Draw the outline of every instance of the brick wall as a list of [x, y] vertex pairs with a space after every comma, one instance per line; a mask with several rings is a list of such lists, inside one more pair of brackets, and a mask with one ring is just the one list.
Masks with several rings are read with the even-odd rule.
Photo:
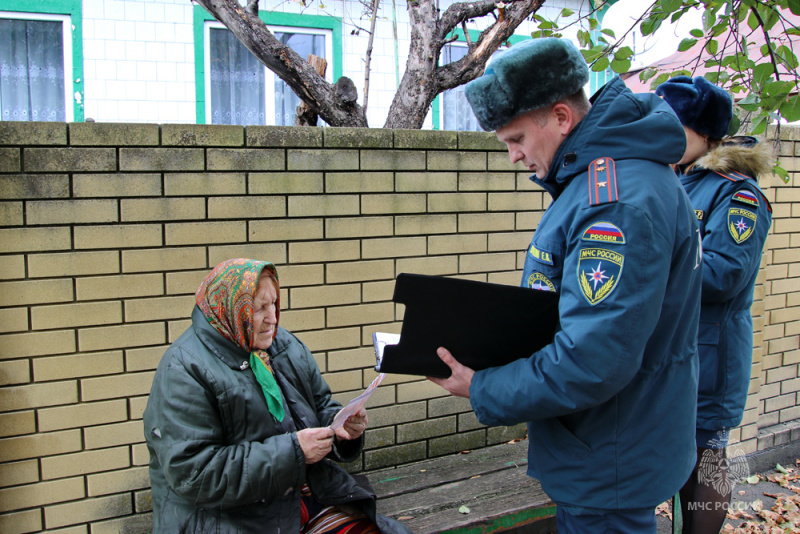
[[[374, 378], [371, 333], [377, 330], [399, 331], [402, 310], [390, 302], [395, 278], [400, 271], [459, 276], [505, 284], [518, 284], [524, 251], [550, 197], [528, 180], [526, 169], [511, 166], [503, 145], [486, 133], [183, 125], [0, 123], [0, 533], [55, 531], [66, 533], [149, 532], [151, 507], [141, 418], [155, 367], [167, 345], [187, 327], [196, 287], [211, 267], [230, 257], [246, 256], [275, 261], [281, 277], [282, 322], [309, 345], [338, 399], [348, 401]], [[743, 426], [733, 435], [748, 453], [800, 437], [797, 395], [800, 322], [800, 177], [787, 186], [772, 178], [766, 193], [774, 201], [775, 219], [756, 294], [756, 334], [751, 395]], [[373, 469], [506, 441], [525, 434], [524, 427], [486, 428], [479, 424], [464, 400], [450, 397], [424, 379], [389, 375], [371, 402], [367, 448], [351, 470]], [[784, 167], [800, 172], [794, 156], [798, 130], [784, 132]]]

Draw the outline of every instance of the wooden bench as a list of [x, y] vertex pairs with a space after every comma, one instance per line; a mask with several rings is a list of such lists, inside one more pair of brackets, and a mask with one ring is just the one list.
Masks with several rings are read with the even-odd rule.
[[521, 534], [544, 534], [555, 532], [555, 505], [543, 491], [538, 481], [526, 475], [528, 440], [523, 440], [485, 448], [366, 473], [378, 497], [378, 512], [401, 521], [416, 534], [487, 534], [499, 532]]

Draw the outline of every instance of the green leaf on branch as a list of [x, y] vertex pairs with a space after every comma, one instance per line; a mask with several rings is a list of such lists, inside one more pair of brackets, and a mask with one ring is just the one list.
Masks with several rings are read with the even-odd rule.
[[788, 183], [790, 179], [788, 173], [784, 168], [777, 164], [773, 166], [773, 173], [780, 177], [783, 181], [783, 182]]
[[704, 36], [704, 32], [702, 30], [698, 29], [694, 29], [690, 31], [690, 33], [691, 35], [696, 38], [700, 38]]
[[591, 70], [595, 72], [601, 72], [605, 70], [609, 67], [610, 62], [608, 58], [604, 56], [600, 58], [591, 65]]
[[795, 15], [800, 15], [800, 0], [788, 0], [788, 7], [791, 12]]
[[771, 63], [763, 63], [756, 65], [753, 69], [753, 82], [759, 86], [763, 84], [768, 81], [770, 77], [774, 74], [774, 69]]
[[570, 9], [566, 8], [563, 8], [560, 14], [561, 17], [569, 17], [574, 14], [574, 11]]
[[666, 14], [671, 13], [681, 8], [682, 4], [683, 4], [683, 0], [661, 0], [661, 4], [662, 8]]
[[655, 76], [659, 72], [655, 68], [649, 67], [643, 70], [639, 75], [640, 81], [646, 82]]
[[697, 39], [694, 39], [686, 38], [681, 41], [677, 50], [682, 52], [687, 50], [689, 49], [697, 43]]
[[763, 134], [766, 130], [768, 122], [768, 118], [765, 114], [757, 118], [754, 122], [751, 132], [752, 135], [758, 135]]
[[704, 30], [707, 31], [711, 29], [715, 25], [716, 21], [716, 12], [709, 9], [706, 9], [703, 13], [702, 17], [703, 25]]
[[800, 99], [796, 93], [795, 95], [787, 99], [779, 108], [781, 114], [783, 118], [790, 122], [794, 122], [800, 120]]
[[613, 38], [616, 38], [614, 31], [610, 29], [604, 29], [600, 31], [602, 33], [609, 36]]
[[613, 72], [620, 74], [627, 73], [630, 69], [631, 65], [631, 61], [627, 59], [617, 60], [619, 59], [615, 59], [611, 61], [610, 66]]
[[709, 40], [706, 44], [706, 48], [708, 52], [712, 55], [716, 55], [716, 54], [718, 50], [718, 41], [711, 39], [713, 40]]

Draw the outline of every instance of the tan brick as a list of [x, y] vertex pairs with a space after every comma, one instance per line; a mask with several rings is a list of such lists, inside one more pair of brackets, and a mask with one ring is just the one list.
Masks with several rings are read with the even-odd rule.
[[514, 232], [492, 233], [488, 235], [488, 251], [523, 251], [527, 249], [531, 239], [531, 234], [528, 230], [521, 232]]
[[205, 151], [201, 148], [119, 148], [119, 170], [124, 171], [203, 171], [205, 164]]
[[75, 352], [75, 336], [72, 330], [14, 334], [8, 334], [0, 336], [0, 359], [7, 359]]
[[767, 384], [795, 378], [798, 376], [797, 371], [797, 366], [794, 365], [790, 366], [786, 366], [768, 370], [766, 372], [766, 382]]
[[362, 150], [360, 156], [361, 160], [360, 164], [360, 168], [365, 171], [379, 171], [396, 170], [401, 171], [426, 170], [426, 156], [424, 151], [394, 151]]
[[131, 446], [132, 465], [140, 466], [149, 464], [150, 458], [149, 452], [145, 443], [135, 444]]
[[397, 259], [396, 268], [398, 273], [412, 273], [432, 275], [452, 275], [458, 273], [458, 258], [453, 256], [446, 257], [426, 257], [406, 259]]
[[392, 217], [345, 217], [329, 218], [325, 220], [325, 236], [329, 239], [333, 239], [361, 237], [392, 236], [394, 223]]
[[289, 263], [328, 262], [354, 260], [359, 259], [360, 253], [360, 245], [359, 241], [351, 240], [346, 241], [342, 240], [338, 241], [314, 241], [294, 243], [289, 243]]
[[369, 422], [371, 428], [375, 428], [413, 422], [425, 419], [428, 415], [426, 412], [426, 402], [415, 402], [400, 405], [400, 404], [384, 407], [372, 408], [369, 412]]
[[103, 350], [160, 344], [165, 342], [165, 332], [163, 322], [146, 323], [81, 329], [78, 333], [79, 347], [82, 352]]
[[213, 125], [191, 124], [163, 124], [161, 128], [161, 145], [192, 146], [244, 146], [244, 127], [237, 125]]
[[389, 281], [385, 281], [370, 283], [364, 283], [363, 287], [362, 302], [373, 302], [378, 301], [391, 300], [394, 289], [394, 280]]
[[67, 124], [63, 122], [9, 121], [2, 121], [0, 124], [0, 145], [65, 145], [67, 142]]
[[113, 243], [116, 248], [129, 248], [162, 246], [162, 228], [160, 224], [131, 224], [129, 225], [114, 225], [80, 226], [74, 228], [75, 248], [79, 249], [106, 248]]
[[320, 195], [313, 196], [301, 195], [297, 195], [288, 197], [288, 217], [340, 216], [349, 215], [357, 215], [359, 212], [359, 195]]
[[18, 437], [7, 438], [0, 440], [0, 462], [7, 462], [75, 452], [82, 448], [81, 435], [79, 429], [59, 432], [40, 433]]
[[33, 384], [8, 387], [0, 389], [0, 404], [8, 411], [37, 408], [51, 406], [70, 404], [77, 402], [78, 398], [77, 383], [73, 381], [62, 381], [43, 384]]
[[352, 348], [360, 344], [360, 334], [358, 328], [342, 328], [340, 329], [327, 329], [322, 331], [304, 332], [301, 339], [309, 348], [312, 352], [317, 353], [330, 350], [336, 350], [346, 348]]
[[514, 191], [516, 186], [516, 174], [509, 172], [504, 173], [500, 172], [460, 172], [458, 175], [458, 191]]
[[397, 428], [397, 439], [398, 443], [402, 443], [426, 439], [456, 432], [457, 417], [452, 417], [440, 418], [400, 425]]
[[798, 348], [800, 336], [792, 336], [777, 340], [773, 340], [768, 342], [769, 348], [769, 353], [772, 354], [780, 353], [780, 352], [793, 350]]
[[0, 229], [0, 253], [28, 252], [41, 251], [69, 250], [71, 246], [70, 229], [66, 227], [44, 227], [40, 228], [22, 228]]
[[33, 358], [33, 374], [35, 382], [43, 382], [103, 375], [122, 372], [125, 370], [121, 351], [112, 351], [108, 352], [86, 353], [44, 358]]
[[381, 260], [377, 261], [371, 261], [340, 263], [331, 263], [326, 265], [326, 279], [328, 283], [335, 284], [337, 283], [394, 278], [394, 262], [391, 260]]
[[0, 176], [0, 199], [42, 199], [65, 198], [70, 197], [69, 176], [65, 174], [44, 174], [38, 175], [19, 174]]
[[397, 403], [399, 404], [448, 396], [448, 392], [439, 386], [427, 380], [417, 381], [397, 385]]
[[362, 195], [361, 209], [361, 213], [366, 215], [377, 214], [425, 213], [426, 209], [426, 194], [372, 194]]
[[80, 523], [124, 516], [133, 513], [131, 500], [129, 495], [123, 494], [74, 502], [46, 507], [44, 512], [45, 524], [48, 529], [61, 527]]
[[286, 168], [290, 171], [334, 171], [355, 170], [359, 169], [359, 151], [342, 149], [333, 150], [327, 149], [288, 149], [286, 152]]
[[341, 285], [330, 285], [323, 288], [315, 287], [302, 287], [290, 289], [290, 304], [292, 309], [312, 308], [337, 305], [352, 304], [360, 302], [360, 286], [357, 284], [345, 284]]
[[374, 349], [370, 348], [361, 348], [338, 351], [333, 351], [328, 354], [328, 371], [331, 372], [346, 370], [359, 369], [370, 366], [374, 366], [376, 364]]
[[41, 459], [42, 473], [43, 480], [58, 479], [107, 471], [118, 470], [130, 467], [130, 455], [128, 446], [112, 448], [46, 457]]
[[249, 194], [262, 195], [307, 194], [320, 194], [324, 192], [324, 175], [320, 172], [274, 172], [272, 173], [250, 173], [248, 181], [248, 190]]
[[124, 400], [88, 403], [38, 410], [39, 431], [44, 432], [119, 422], [125, 421], [128, 417], [127, 404]]
[[208, 200], [208, 217], [211, 219], [240, 219], [244, 217], [256, 217], [260, 218], [275, 217], [284, 217], [286, 214], [286, 207], [284, 198], [277, 196], [241, 196], [239, 197], [213, 197]]
[[426, 254], [427, 245], [425, 237], [407, 237], [403, 238], [394, 238], [370, 239], [362, 241], [361, 246], [361, 255], [363, 259], [384, 258], [392, 258], [412, 256], [422, 256]]
[[323, 219], [319, 218], [290, 219], [256, 220], [249, 222], [249, 230], [248, 232], [250, 241], [289, 241], [311, 239], [319, 239], [323, 238]]
[[487, 161], [487, 157], [486, 153], [480, 152], [465, 152], [448, 150], [450, 151], [429, 151], [427, 154], [427, 169], [435, 171], [447, 171], [451, 170], [458, 171], [481, 171], [486, 169]]
[[[468, 399], [460, 397], [447, 396], [442, 398], [428, 400], [428, 417], [431, 418], [438, 417], [458, 413], [466, 413], [472, 411], [471, 406]], [[372, 418], [370, 415], [370, 423], [372, 423]]]
[[209, 171], [272, 171], [287, 169], [285, 151], [281, 149], [240, 149], [206, 148], [207, 167]]
[[[800, 249], [780, 249], [778, 250], [773, 250], [773, 257], [772, 262], [773, 264], [786, 263], [796, 263], [800, 262]], [[769, 247], [772, 248], [778, 248], [776, 247]]]
[[208, 247], [209, 264], [215, 266], [224, 261], [233, 258], [250, 258], [264, 261], [268, 261], [276, 264], [285, 262], [287, 257], [286, 245], [282, 243], [248, 243], [250, 244], [212, 246]]
[[33, 201], [26, 202], [26, 220], [29, 225], [54, 225], [84, 223], [101, 223], [118, 222], [118, 216], [117, 199], [100, 199], [82, 200], [72, 199], [70, 200]]
[[[0, 386], [14, 385], [19, 384], [26, 384], [31, 382], [30, 366], [28, 359], [20, 360], [0, 361]], [[0, 435], [3, 430], [2, 425], [0, 425]]]
[[[91, 534], [118, 534], [122, 532], [129, 532], [133, 533], [148, 532], [152, 529], [153, 521], [152, 513], [138, 513], [133, 515], [105, 521], [92, 523], [91, 528]], [[68, 534], [74, 533], [64, 533]]]
[[125, 321], [130, 322], [153, 321], [167, 319], [185, 318], [191, 315], [195, 302], [194, 294], [182, 296], [138, 299], [125, 301]]
[[37, 509], [18, 512], [5, 513], [0, 515], [0, 532], [7, 534], [21, 534], [41, 531], [43, 528], [41, 520], [41, 511]]
[[5, 308], [0, 310], [0, 333], [15, 332], [19, 332], [28, 330], [28, 314], [26, 308]]
[[136, 274], [90, 277], [76, 279], [77, 300], [86, 300], [140, 297], [161, 295], [164, 293], [163, 286], [163, 274]]
[[121, 304], [116, 301], [106, 301], [104, 302], [76, 303], [48, 306], [40, 306], [31, 308], [31, 322], [33, 330], [40, 330], [58, 328], [65, 328], [106, 324], [122, 323], [122, 313]]
[[145, 272], [151, 271], [158, 272], [184, 270], [190, 268], [206, 268], [206, 249], [202, 247], [182, 247], [174, 248], [143, 249], [122, 251], [122, 269], [124, 273]]
[[190, 319], [181, 320], [169, 321], [167, 324], [167, 331], [168, 335], [167, 342], [172, 343], [176, 340], [190, 327], [192, 323]]
[[201, 269], [203, 270], [188, 271], [182, 272], [166, 273], [166, 280], [167, 294], [194, 294], [202, 281], [210, 271], [209, 269]]
[[489, 211], [519, 211], [542, 210], [543, 194], [538, 192], [531, 192], [527, 193], [517, 192], [512, 193], [489, 193], [488, 206]]
[[360, 193], [373, 192], [390, 192], [394, 190], [394, 177], [393, 173], [387, 172], [330, 172], [325, 174], [325, 191], [327, 194], [338, 193], [351, 193], [356, 192]]
[[0, 487], [14, 486], [31, 483], [39, 481], [39, 474], [38, 459], [0, 464]]
[[398, 172], [396, 175], [396, 189], [398, 192], [457, 191], [457, 178], [458, 174], [454, 172]]
[[320, 264], [298, 265], [284, 265], [278, 264], [277, 268], [280, 279], [280, 285], [285, 292], [286, 288], [314, 285], [320, 285], [324, 283], [324, 266]]
[[205, 199], [198, 197], [179, 198], [171, 197], [161, 198], [121, 199], [121, 222], [128, 222], [159, 221], [191, 220], [204, 219], [206, 215]]
[[25, 278], [25, 255], [6, 255], [4, 256], [0, 256], [0, 280], [20, 278]]
[[169, 223], [165, 225], [166, 245], [170, 246], [189, 245], [213, 243], [217, 244], [224, 243], [237, 243], [246, 242], [247, 236], [246, 223], [242, 221], [232, 221], [228, 222], [206, 222], [184, 223]]
[[107, 174], [74, 174], [73, 179], [73, 193], [75, 197], [110, 197], [114, 198], [125, 197], [160, 196], [162, 192], [161, 179], [160, 174], [150, 173], [131, 174], [127, 173], [109, 173]]
[[333, 308], [328, 311], [328, 316], [327, 327], [331, 328], [347, 326], [361, 325], [367, 323], [390, 321], [394, 319], [394, 304], [390, 302], [388, 303], [362, 304], [355, 306], [340, 306]]
[[435, 215], [415, 215], [399, 216], [395, 217], [395, 235], [406, 235], [454, 234], [457, 230], [457, 215], [453, 214], [437, 214]]
[[364, 461], [365, 469], [369, 470], [392, 466], [421, 460], [427, 457], [427, 443], [423, 441], [387, 447], [372, 451], [366, 451]]
[[393, 147], [397, 148], [416, 148], [439, 149], [455, 149], [458, 142], [458, 132], [443, 130], [439, 131], [408, 129], [393, 129], [394, 141]]
[[281, 311], [280, 318], [280, 325], [293, 332], [301, 332], [311, 330], [318, 330], [325, 327], [325, 314], [323, 309], [315, 309], [311, 310], [293, 310]]
[[159, 125], [151, 124], [116, 123], [75, 122], [69, 124], [69, 141], [71, 145], [98, 145], [102, 146], [133, 145], [159, 145]]
[[489, 132], [458, 131], [458, 148], [464, 150], [485, 150], [506, 151], [505, 144], [499, 141], [494, 133]]
[[129, 418], [132, 420], [140, 420], [143, 418], [143, 414], [146, 408], [148, 399], [148, 395], [144, 395], [138, 397], [128, 398], [128, 408]]
[[428, 254], [435, 255], [468, 253], [487, 252], [487, 236], [484, 234], [467, 234], [461, 235], [429, 236]]
[[233, 195], [245, 194], [247, 189], [246, 177], [244, 173], [169, 173], [164, 175], [164, 196], [200, 196]]
[[481, 213], [469, 214], [458, 214], [459, 224], [459, 232], [463, 233], [486, 232], [502, 232], [515, 230], [515, 221], [513, 213]]
[[323, 128], [322, 131], [324, 135], [324, 145], [327, 147], [346, 148], [350, 147], [367, 148], [376, 148], [380, 147], [389, 148], [393, 147], [393, 134], [396, 130], [376, 128], [363, 128], [339, 127], [337, 128]]
[[107, 473], [100, 473], [88, 476], [87, 481], [88, 493], [90, 497], [143, 489], [150, 487], [149, 468], [145, 466]]
[[0, 437], [7, 437], [36, 433], [36, 424], [35, 413], [32, 411], [19, 411], [21, 412], [5, 413], [0, 414]]
[[117, 163], [116, 158], [116, 150], [112, 148], [79, 148], [70, 147], [66, 148], [27, 148], [23, 150], [25, 172], [70, 172], [115, 171]]
[[5, 226], [20, 226], [24, 224], [23, 207], [23, 202], [0, 202], [0, 225]]
[[90, 450], [144, 442], [143, 427], [140, 420], [122, 423], [85, 428], [83, 431], [84, 437], [85, 449]]
[[516, 257], [514, 253], [491, 253], [487, 254], [473, 254], [461, 255], [459, 263], [459, 273], [507, 271], [511, 271], [515, 269], [515, 259]]
[[333, 392], [345, 392], [358, 391], [363, 387], [362, 376], [361, 372], [358, 370], [353, 371], [348, 371], [333, 373], [330, 372], [325, 374], [325, 379]]
[[507, 151], [503, 152], [491, 152], [487, 154], [487, 170], [492, 171], [504, 171], [527, 172], [527, 170], [521, 162], [514, 164], [511, 163], [509, 155]]
[[118, 273], [120, 269], [119, 258], [119, 253], [115, 251], [73, 252], [66, 253], [44, 254], [32, 254], [28, 256], [29, 277], [34, 278]]
[[73, 297], [71, 280], [65, 279], [59, 279], [57, 280], [24, 281], [0, 282], [0, 305], [5, 306], [10, 306], [27, 305], [48, 302], [59, 302], [70, 301]]
[[168, 347], [166, 344], [161, 346], [152, 347], [129, 349], [125, 350], [125, 367], [128, 372], [132, 372], [150, 370], [155, 370], [161, 358]]
[[88, 402], [106, 399], [113, 399], [138, 395], [148, 394], [150, 390], [154, 373], [147, 370], [147, 372], [133, 373], [129, 372], [122, 375], [118, 375], [95, 378], [88, 378], [81, 381], [81, 394], [83, 402]]

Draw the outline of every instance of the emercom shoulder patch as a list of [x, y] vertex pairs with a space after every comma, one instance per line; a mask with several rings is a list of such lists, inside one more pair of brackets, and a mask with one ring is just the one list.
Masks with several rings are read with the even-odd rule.
[[618, 201], [619, 197], [617, 189], [616, 172], [616, 165], [614, 160], [610, 158], [598, 158], [589, 165], [588, 172], [589, 204], [594, 206]]
[[744, 208], [731, 207], [728, 211], [728, 225], [729, 233], [737, 244], [740, 244], [747, 240], [753, 233], [756, 227], [757, 217], [756, 213]]
[[618, 252], [603, 248], [584, 248], [580, 250], [577, 271], [577, 277], [581, 291], [589, 304], [594, 306], [609, 297], [617, 286], [622, 273], [624, 261], [624, 255]]

